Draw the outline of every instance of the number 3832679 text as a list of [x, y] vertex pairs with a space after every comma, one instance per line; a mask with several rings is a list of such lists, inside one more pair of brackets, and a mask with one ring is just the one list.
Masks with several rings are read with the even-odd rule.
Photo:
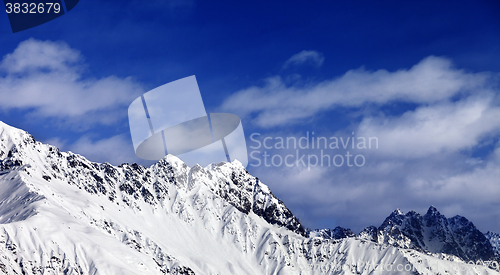
[[6, 8], [6, 12], [9, 13], [22, 13], [26, 14], [41, 13], [60, 13], [61, 11], [61, 5], [58, 3], [7, 3], [5, 4]]

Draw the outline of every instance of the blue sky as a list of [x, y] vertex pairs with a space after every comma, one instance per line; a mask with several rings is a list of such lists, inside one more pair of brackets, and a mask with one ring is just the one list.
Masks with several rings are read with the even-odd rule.
[[[367, 162], [361, 167], [324, 167], [249, 166], [248, 170], [267, 184], [309, 228], [344, 226], [357, 231], [370, 224], [379, 225], [393, 209], [425, 211], [432, 204], [448, 216], [463, 215], [470, 219], [483, 231], [500, 231], [500, 103], [498, 82], [500, 69], [500, 4], [496, 1], [424, 1], [412, 4], [396, 1], [313, 1], [160, 1], [100, 1], [82, 0], [74, 9], [64, 16], [32, 29], [12, 34], [6, 14], [0, 18], [0, 120], [29, 132], [37, 139], [79, 153], [99, 162], [152, 164], [134, 156], [127, 119], [127, 107], [140, 94], [171, 81], [195, 74], [208, 112], [224, 111], [236, 114], [242, 118], [248, 146], [256, 146], [249, 135], [259, 132], [260, 138], [293, 137], [299, 138], [307, 134], [328, 137], [376, 136], [379, 141], [379, 149], [350, 151], [364, 156]], [[295, 151], [273, 148], [267, 153], [283, 157]], [[300, 149], [300, 154], [319, 154], [318, 149]], [[327, 151], [332, 154], [346, 154], [345, 149]]]

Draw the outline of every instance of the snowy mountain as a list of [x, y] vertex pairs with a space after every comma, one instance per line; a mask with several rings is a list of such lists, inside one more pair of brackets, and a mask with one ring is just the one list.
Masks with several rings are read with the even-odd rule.
[[438, 211], [435, 207], [431, 206], [425, 215], [421, 215], [413, 211], [403, 214], [398, 208], [388, 216], [379, 228], [371, 226], [363, 230], [359, 235], [360, 238], [367, 239], [380, 244], [387, 244], [402, 248], [411, 249], [428, 253], [441, 253], [455, 256], [464, 261], [496, 261], [500, 260], [495, 252], [495, 249], [490, 241], [494, 239], [494, 234], [489, 238], [479, 231], [472, 222], [461, 216], [456, 216], [451, 218], [447, 218]]
[[[433, 274], [449, 272], [460, 274], [500, 274], [493, 269], [485, 266], [467, 264], [460, 258], [431, 255], [411, 249], [367, 241], [341, 229], [309, 234], [285, 205], [261, 182], [247, 172], [239, 162], [213, 164], [203, 168], [199, 166], [189, 167], [176, 157], [169, 155], [150, 167], [131, 164], [116, 166], [91, 162], [77, 154], [59, 151], [56, 147], [38, 142], [29, 134], [0, 122], [0, 271], [5, 274], [258, 274]], [[332, 239], [331, 236], [346, 236], [340, 239]]]

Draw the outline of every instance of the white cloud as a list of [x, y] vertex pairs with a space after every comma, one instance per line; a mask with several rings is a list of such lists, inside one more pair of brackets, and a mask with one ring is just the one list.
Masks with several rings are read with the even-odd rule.
[[304, 50], [294, 55], [290, 58], [284, 63], [283, 68], [285, 69], [291, 66], [294, 66], [304, 64], [309, 64], [315, 67], [319, 67], [323, 64], [324, 60], [324, 58], [323, 54], [316, 51], [310, 51]]
[[300, 121], [322, 111], [341, 106], [348, 107], [358, 107], [368, 103], [380, 105], [398, 101], [403, 102], [411, 102], [419, 104], [433, 103], [449, 99], [454, 96], [482, 90], [488, 90], [488, 73], [469, 73], [453, 68], [451, 61], [443, 58], [431, 56], [421, 61], [410, 69], [393, 72], [382, 70], [371, 72], [361, 69], [349, 71], [339, 78], [302, 86], [287, 86], [280, 77], [273, 77], [266, 80], [266, 84], [262, 87], [252, 87], [239, 91], [225, 100], [222, 105], [222, 109], [244, 117], [251, 114], [257, 115], [252, 121], [259, 126], [266, 128], [281, 125], [286, 125]]
[[444, 207], [444, 214], [449, 216], [456, 215], [464, 216], [470, 219], [484, 231], [491, 230], [498, 232], [500, 228], [500, 189], [499, 181], [500, 177], [500, 156], [492, 154], [490, 159], [483, 165], [479, 165], [470, 170], [459, 170], [447, 177], [436, 178], [433, 180], [429, 180], [423, 175], [408, 182], [409, 189], [408, 192], [414, 197], [436, 202]]
[[88, 124], [96, 123], [109, 124], [116, 122], [121, 115], [117, 114], [119, 108], [126, 106], [142, 92], [142, 87], [130, 78], [121, 78], [114, 76], [110, 76], [98, 79], [90, 78], [84, 78], [82, 74], [84, 66], [81, 62], [83, 58], [80, 53], [62, 42], [41, 41], [30, 39], [20, 43], [14, 52], [5, 56], [0, 64], [0, 71], [5, 73], [0, 79], [0, 107], [7, 110], [17, 108], [17, 109], [32, 110], [36, 116], [70, 120]]
[[33, 39], [29, 39], [19, 44], [19, 45], [14, 51], [14, 52], [5, 56], [0, 66], [2, 69], [9, 73], [19, 73], [32, 72], [44, 69], [63, 72], [72, 70], [71, 67], [78, 63], [82, 58], [80, 54], [77, 50], [72, 49], [64, 43], [59, 43], [48, 41], [41, 41]]
[[126, 137], [124, 133], [116, 136], [93, 141], [89, 136], [83, 136], [74, 143], [68, 146], [72, 152], [77, 153], [94, 162], [108, 162], [114, 165], [118, 165], [126, 162], [130, 163], [137, 162], [139, 160], [135, 155], [131, 140]]
[[435, 154], [445, 154], [473, 148], [486, 138], [497, 136], [500, 132], [500, 107], [492, 105], [492, 96], [474, 96], [452, 103], [448, 102], [429, 106], [422, 106], [413, 111], [409, 111], [398, 117], [375, 118], [371, 117], [364, 118], [357, 130], [358, 135], [368, 137], [377, 137], [380, 145], [377, 153], [393, 157], [416, 158], [425, 157]]
[[58, 137], [54, 137], [49, 139], [40, 141], [45, 144], [49, 144], [54, 146], [60, 149], [64, 147], [66, 143], [65, 141]]

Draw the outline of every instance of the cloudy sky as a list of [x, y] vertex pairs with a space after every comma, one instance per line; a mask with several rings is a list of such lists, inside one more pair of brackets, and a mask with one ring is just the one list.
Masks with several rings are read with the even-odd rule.
[[[348, 227], [357, 232], [369, 225], [379, 225], [396, 207], [405, 212], [413, 209], [423, 214], [431, 204], [447, 216], [462, 215], [473, 221], [481, 231], [500, 231], [500, 4], [496, 1], [420, 1], [412, 5], [397, 1], [350, 1], [344, 4], [333, 1], [222, 1], [160, 0], [140, 1], [83, 0], [68, 14], [35, 28], [12, 34], [6, 13], [0, 20], [0, 120], [29, 132], [37, 139], [83, 155], [97, 162], [153, 164], [135, 157], [128, 124], [127, 107], [142, 93], [169, 82], [195, 74], [207, 112], [229, 112], [241, 116], [250, 156], [248, 170], [269, 186], [309, 228]], [[293, 147], [293, 140], [304, 141]]]

